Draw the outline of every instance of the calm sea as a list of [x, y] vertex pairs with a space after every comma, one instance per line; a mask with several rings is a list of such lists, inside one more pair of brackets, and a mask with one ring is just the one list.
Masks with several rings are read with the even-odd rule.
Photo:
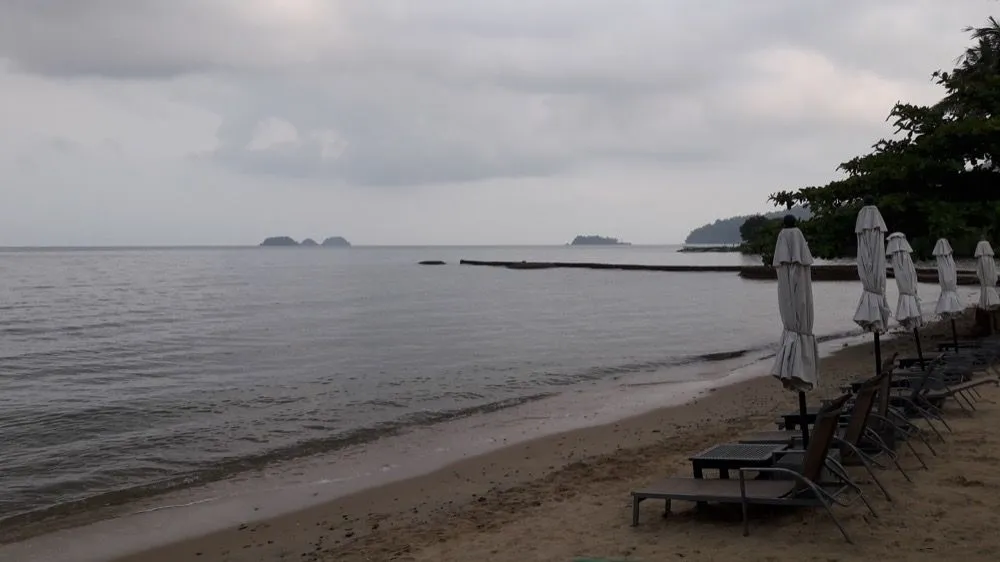
[[[673, 247], [551, 248], [299, 248], [15, 250], [0, 253], [0, 520], [56, 507], [113, 502], [133, 495], [226, 476], [277, 460], [334, 450], [406, 428], [518, 404], [592, 381], [655, 373], [670, 382], [673, 366], [716, 358], [714, 354], [737, 351], [766, 354], [780, 332], [774, 283], [743, 281], [734, 274], [558, 270], [520, 271], [457, 265], [457, 259], [590, 261], [669, 264], [734, 264], [755, 262], [736, 254], [681, 254]], [[816, 286], [817, 334], [832, 335], [853, 331], [851, 317], [860, 289], [856, 283], [828, 283]], [[442, 268], [415, 265], [428, 258], [448, 261]]]

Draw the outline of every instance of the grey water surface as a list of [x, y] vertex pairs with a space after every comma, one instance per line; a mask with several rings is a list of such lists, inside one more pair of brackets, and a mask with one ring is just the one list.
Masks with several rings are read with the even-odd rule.
[[[772, 347], [780, 332], [774, 283], [745, 281], [730, 273], [682, 273], [564, 270], [521, 271], [457, 265], [458, 259], [584, 261], [669, 264], [754, 264], [756, 259], [733, 254], [677, 253], [675, 247], [600, 247], [596, 248], [234, 248], [2, 250], [0, 258], [0, 520], [52, 508], [112, 502], [138, 494], [254, 468], [269, 461], [336, 449], [406, 427], [516, 404], [590, 382], [661, 370], [669, 381], [671, 365], [713, 358], [710, 354]], [[851, 282], [816, 285], [817, 334], [836, 334], [854, 329], [850, 320], [860, 288]], [[448, 260], [447, 266], [416, 266], [417, 260]]]

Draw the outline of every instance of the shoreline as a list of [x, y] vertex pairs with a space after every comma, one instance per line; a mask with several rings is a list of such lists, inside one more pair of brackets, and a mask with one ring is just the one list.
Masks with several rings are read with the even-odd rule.
[[[147, 535], [176, 525], [183, 520], [199, 529], [194, 512], [205, 510], [198, 505], [152, 510], [143, 517], [125, 517], [58, 531], [0, 547], [0, 557], [10, 555], [19, 560], [108, 560], [99, 550], [112, 537], [130, 539], [117, 541], [118, 550], [138, 552], [116, 559], [124, 561], [225, 560], [270, 560], [293, 554], [290, 559], [323, 560], [379, 560], [388, 558], [364, 558], [375, 543], [383, 543], [389, 529], [418, 528], [460, 510], [493, 504], [493, 497], [518, 489], [535, 496], [534, 489], [586, 468], [589, 461], [617, 455], [646, 456], [645, 450], [662, 442], [666, 436], [689, 444], [686, 453], [705, 435], [690, 435], [694, 427], [710, 427], [714, 421], [727, 418], [741, 427], [766, 420], [767, 412], [792, 404], [792, 397], [763, 374], [747, 373], [745, 379], [725, 381], [682, 404], [663, 406], [601, 423], [553, 432], [513, 444], [494, 443], [492, 449], [467, 457], [461, 457], [424, 473], [404, 476], [281, 514], [258, 516], [260, 507], [239, 501], [230, 509], [243, 512], [243, 523], [199, 537], [194, 534], [157, 546]], [[824, 370], [871, 361], [870, 338], [822, 359]], [[885, 339], [886, 350], [907, 344], [906, 338]], [[823, 381], [823, 388], [836, 383], [839, 377], [832, 375]], [[926, 329], [923, 340], [934, 339], [933, 329]], [[69, 544], [73, 544], [73, 558], [64, 558]], [[517, 504], [515, 511], [538, 506]], [[137, 525], [136, 519], [147, 519], [146, 523]], [[89, 542], [92, 557], [86, 557]]]
[[[232, 491], [226, 483], [255, 481], [267, 489], [303, 487], [332, 481], [344, 482], [341, 494], [355, 492], [355, 486], [349, 480], [366, 478], [370, 482], [359, 486], [375, 487], [387, 480], [379, 475], [338, 475], [333, 477], [323, 474], [322, 465], [340, 463], [342, 456], [358, 457], [379, 446], [383, 451], [370, 456], [382, 459], [386, 478], [403, 479], [420, 475], [472, 456], [487, 453], [514, 443], [618, 420], [668, 405], [681, 404], [723, 386], [764, 375], [756, 371], [768, 367], [773, 351], [766, 347], [752, 347], [738, 350], [703, 354], [667, 363], [652, 371], [634, 372], [598, 380], [579, 382], [568, 390], [536, 396], [522, 397], [470, 408], [434, 422], [399, 426], [376, 437], [330, 449], [278, 459], [223, 476], [205, 479], [195, 474], [162, 483], [101, 493], [87, 499], [10, 517], [0, 522], [0, 545], [21, 542], [45, 534], [177, 507], [231, 500], [239, 491]], [[400, 447], [400, 442], [423, 441], [435, 444], [436, 458], [423, 458], [409, 470], [402, 470], [383, 449]], [[825, 354], [859, 336], [855, 331], [821, 335], [817, 339]], [[473, 434], [490, 442], [455, 447], [442, 441], [441, 433]], [[315, 475], [313, 482], [299, 477], [290, 482], [270, 475], [285, 472], [310, 473]], [[518, 417], [539, 420], [534, 424], [517, 424]], [[357, 462], [356, 473], [371, 469]], [[308, 505], [316, 502], [304, 498], [300, 503]], [[495, 435], [497, 426], [509, 428]], [[589, 413], [579, 413], [581, 406], [588, 408]], [[489, 436], [478, 430], [489, 427]], [[274, 503], [262, 497], [260, 503]], [[614, 399], [609, 404], [606, 399], [610, 394]], [[418, 456], [428, 456], [423, 452], [414, 452]]]
[[[203, 479], [200, 473], [176, 477], [170, 481], [101, 493], [86, 499], [9, 517], [0, 521], [0, 545], [26, 540], [45, 533], [162, 509], [217, 500], [221, 495], [211, 490], [225, 487], [225, 482], [245, 480], [248, 475], [315, 469], [315, 465], [339, 462], [341, 455], [358, 456], [373, 447], [399, 445], [398, 441], [436, 441], [440, 433], [467, 433], [491, 424], [511, 427], [529, 435], [528, 439], [614, 420], [625, 417], [621, 407], [593, 401], [595, 393], [627, 394], [631, 390], [642, 386], [658, 400], [682, 402], [741, 377], [741, 373], [774, 356], [766, 347], [705, 354], [667, 363], [653, 371], [628, 373], [601, 380], [579, 382], [566, 391], [520, 397], [444, 413], [432, 422], [395, 426], [370, 439], [364, 439], [326, 450], [280, 458], [219, 477]], [[430, 466], [412, 473], [428, 472], [471, 455], [483, 454], [507, 445], [494, 443], [493, 437], [506, 441], [514, 436], [501, 434], [484, 436], [492, 443], [486, 448], [475, 445], [462, 448], [450, 457], [430, 461]], [[621, 395], [630, 410], [637, 407], [642, 411], [653, 409], [648, 395], [638, 402]], [[588, 395], [594, 409], [590, 414], [575, 415], [582, 394]], [[548, 427], [513, 427], [518, 416], [537, 419]], [[818, 337], [821, 345], [850, 339], [854, 334], [844, 333]], [[268, 487], [288, 485], [288, 482], [267, 482]], [[437, 450], [451, 449], [447, 443], [438, 443]], [[330, 480], [324, 475], [317, 475], [316, 480]], [[604, 421], [593, 422], [595, 416]], [[361, 432], [376, 431], [362, 428]]]
[[[672, 366], [665, 370], [673, 376], [684, 375], [680, 380], [660, 380], [660, 371], [645, 376], [632, 374], [624, 384], [595, 380], [595, 388], [574, 390], [511, 408], [427, 426], [352, 447], [280, 463], [223, 480], [136, 499], [129, 503], [86, 510], [67, 516], [60, 514], [30, 522], [18, 529], [5, 529], [0, 547], [0, 559], [11, 551], [17, 560], [84, 560], [76, 554], [66, 559], [61, 545], [91, 544], [96, 549], [89, 560], [109, 560], [102, 552], [136, 550], [153, 545], [186, 540], [227, 525], [216, 525], [220, 519], [235, 525], [280, 517], [384, 486], [419, 478], [454, 465], [534, 440], [614, 422], [629, 416], [679, 405], [743, 380], [759, 378], [773, 355], [741, 355]], [[105, 539], [125, 533], [132, 537], [146, 535], [129, 547], [128, 541], [109, 543]], [[169, 540], [147, 538], [150, 533], [170, 526]], [[821, 346], [842, 346], [843, 338], [824, 342]], [[408, 457], [408, 466], [397, 465], [400, 455]], [[259, 493], [243, 494], [250, 487], [264, 489]]]

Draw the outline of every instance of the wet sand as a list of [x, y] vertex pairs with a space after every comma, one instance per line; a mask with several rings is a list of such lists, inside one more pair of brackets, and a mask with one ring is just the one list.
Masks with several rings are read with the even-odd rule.
[[[876, 556], [891, 560], [940, 559], [943, 554], [973, 560], [994, 559], [1000, 536], [993, 532], [1000, 520], [1000, 475], [993, 469], [1000, 458], [1000, 439], [986, 429], [1000, 425], [999, 393], [989, 387], [974, 420], [952, 415], [956, 435], [937, 447], [941, 456], [929, 460], [930, 471], [910, 470], [916, 484], [907, 484], [898, 473], [884, 473], [884, 480], [897, 497], [891, 505], [867, 487], [883, 518], [868, 521], [859, 505], [838, 510], [858, 545], [845, 545], [835, 527], [818, 511], [798, 511], [784, 517], [755, 519], [750, 538], [742, 538], [738, 514], [683, 512], [666, 521], [659, 517], [659, 504], [644, 505], [641, 527], [630, 528], [630, 491], [670, 474], [690, 474], [689, 455], [754, 429], [772, 429], [777, 414], [795, 409], [795, 398], [767, 376], [720, 388], [693, 402], [603, 425], [543, 437], [455, 463], [433, 473], [365, 490], [298, 512], [246, 524], [120, 558], [118, 562], [409, 561], [567, 561], [586, 556], [628, 560], [659, 560], [681, 558], [692, 560], [865, 560]], [[809, 401], [835, 395], [841, 383], [869, 376], [875, 367], [870, 343], [843, 349], [822, 361], [822, 384]], [[885, 354], [898, 350], [909, 356], [913, 341], [905, 336], [885, 341]], [[925, 330], [925, 350], [945, 336], [941, 325]], [[916, 460], [904, 456], [904, 466], [916, 467]], [[256, 519], [248, 506], [247, 522]]]

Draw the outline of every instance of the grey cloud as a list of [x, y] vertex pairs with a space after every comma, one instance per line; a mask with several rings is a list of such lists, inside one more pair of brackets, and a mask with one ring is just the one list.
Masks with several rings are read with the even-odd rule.
[[[684, 107], [671, 108], [659, 92], [630, 94], [630, 103], [622, 104], [614, 92], [566, 93], [512, 92], [492, 85], [472, 91], [446, 89], [425, 80], [395, 80], [384, 88], [358, 88], [353, 76], [318, 81], [272, 80], [252, 88], [252, 106], [227, 111], [226, 97], [219, 96], [212, 108], [225, 116], [218, 135], [220, 147], [207, 157], [243, 172], [293, 176], [314, 176], [361, 185], [396, 185], [446, 183], [496, 178], [552, 175], [604, 159], [641, 159], [665, 164], [694, 162], [724, 157], [711, 139], [693, 132], [662, 127], [667, 119], [682, 127]], [[272, 116], [289, 122], [298, 132], [301, 140], [267, 149], [249, 148], [257, 123]], [[328, 132], [342, 141], [342, 151], [328, 158], [321, 158], [322, 146], [313, 137]], [[651, 119], [649, 111], [660, 115]]]
[[59, 153], [69, 153], [80, 149], [80, 145], [68, 139], [58, 137], [54, 137], [49, 139], [44, 143], [44, 147]]
[[477, 181], [488, 178], [549, 176], [564, 170], [567, 164], [553, 158], [534, 157], [530, 155], [504, 155], [504, 159], [489, 159], [478, 153], [456, 150], [447, 154], [437, 150], [426, 153], [418, 148], [406, 147], [405, 151], [394, 152], [374, 150], [360, 150], [355, 154], [348, 152], [333, 162], [323, 156], [323, 148], [318, 142], [310, 141], [294, 147], [276, 147], [251, 152], [230, 147], [221, 148], [208, 155], [215, 161], [242, 172], [296, 178], [325, 177], [360, 186], [406, 186]]
[[[257, 1], [145, 0], [8, 0], [0, 4], [0, 53], [29, 71], [52, 75], [126, 77], [165, 77], [221, 69], [255, 70], [326, 61], [331, 72], [369, 65], [399, 65], [423, 72], [453, 68], [459, 72], [508, 72], [573, 78], [588, 68], [607, 80], [621, 77], [616, 68], [647, 73], [644, 79], [660, 80], [661, 61], [681, 61], [693, 67], [717, 63], [763, 43], [829, 45], [853, 58], [863, 53], [870, 63], [880, 55], [870, 49], [873, 37], [855, 32], [867, 12], [897, 14], [905, 20], [915, 1], [891, 0], [874, 5], [864, 0], [816, 1], [772, 0], [715, 2], [707, 5], [697, 0], [585, 0], [549, 2], [510, 0], [501, 4], [487, 0], [434, 0], [406, 4], [376, 0], [361, 2], [328, 0], [294, 2], [290, 4], [333, 6], [327, 20], [313, 22], [309, 30], [325, 37], [310, 40], [287, 37], [296, 30], [279, 22], [268, 26], [248, 15], [263, 4]], [[949, 5], [932, 9], [922, 0], [923, 17], [934, 18], [937, 13], [958, 19]], [[585, 68], [572, 68], [579, 61], [594, 61]]]
[[204, 39], [194, 36], [183, 39], [184, 20], [199, 19], [195, 4], [188, 2], [165, 3], [152, 0], [135, 0], [123, 3], [110, 0], [9, 0], [0, 4], [0, 52], [23, 69], [41, 74], [64, 76], [150, 77], [169, 76], [208, 68], [210, 50], [194, 47], [191, 41], [204, 43]]
[[[10, 0], [0, 3], [0, 53], [24, 70], [44, 75], [181, 79], [194, 73], [209, 77], [217, 90], [188, 95], [187, 102], [206, 106], [221, 117], [218, 148], [198, 156], [242, 173], [314, 178], [360, 185], [432, 184], [497, 178], [553, 175], [596, 162], [640, 160], [668, 165], [728, 161], [771, 143], [796, 143], [844, 127], [825, 115], [794, 114], [789, 122], [770, 122], [746, 108], [742, 96], [760, 69], [748, 69], [748, 56], [772, 47], [819, 51], [835, 62], [890, 77], [926, 76], [931, 70], [923, 58], [911, 56], [913, 41], [882, 42], [902, 27], [908, 34], [946, 22], [957, 29], [968, 23], [954, 6], [927, 0], [754, 1], [706, 2], [699, 0], [561, 0], [549, 2], [472, 0], [293, 2], [289, 6], [330, 8], [310, 20], [261, 19], [260, 2], [181, 0]], [[284, 119], [297, 129], [299, 141], [249, 149], [257, 123], [269, 118]], [[343, 143], [332, 155], [320, 137], [329, 134]]]

